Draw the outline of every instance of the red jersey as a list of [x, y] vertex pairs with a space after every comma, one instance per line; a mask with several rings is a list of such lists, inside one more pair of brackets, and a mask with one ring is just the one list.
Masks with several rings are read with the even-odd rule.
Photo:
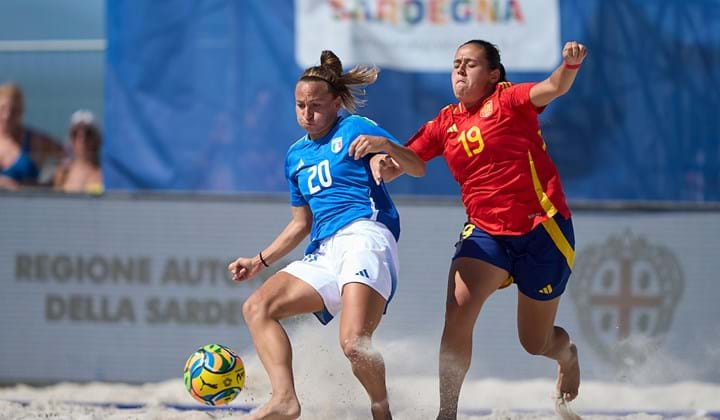
[[517, 235], [526, 234], [539, 224], [558, 213], [568, 218], [570, 214], [557, 170], [546, 150], [546, 146], [540, 133], [538, 115], [544, 109], [535, 107], [531, 102], [529, 92], [534, 83], [525, 83], [513, 85], [508, 82], [498, 83], [494, 93], [471, 109], [465, 109], [462, 103], [443, 108], [435, 118], [425, 124], [409, 141], [407, 145], [426, 161], [443, 154], [453, 176], [461, 186], [462, 198], [470, 222], [491, 234], [502, 235]]

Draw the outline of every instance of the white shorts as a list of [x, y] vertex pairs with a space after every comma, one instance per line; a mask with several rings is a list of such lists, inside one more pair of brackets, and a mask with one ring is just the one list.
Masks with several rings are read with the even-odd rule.
[[313, 287], [321, 296], [325, 307], [323, 311], [314, 313], [323, 325], [328, 323], [340, 312], [342, 305], [342, 289], [346, 283], [361, 283], [367, 285], [379, 293], [386, 301], [386, 309], [395, 292], [398, 276], [398, 264], [397, 243], [393, 235], [383, 223], [365, 219], [359, 219], [342, 228], [332, 236], [322, 241], [319, 246], [313, 253], [305, 255], [302, 261], [294, 261], [282, 270], [304, 281]]

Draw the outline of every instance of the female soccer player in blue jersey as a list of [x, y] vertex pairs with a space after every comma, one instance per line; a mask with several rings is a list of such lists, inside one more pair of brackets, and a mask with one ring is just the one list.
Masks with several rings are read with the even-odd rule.
[[355, 115], [338, 116], [341, 107], [351, 113], [361, 104], [359, 88], [375, 82], [378, 72], [376, 68], [357, 67], [343, 74], [340, 59], [330, 51], [322, 51], [320, 65], [306, 69], [296, 84], [295, 93], [297, 122], [307, 133], [290, 147], [286, 157], [285, 172], [290, 188], [292, 219], [272, 243], [252, 258], [239, 258], [228, 266], [234, 280], [241, 281], [251, 278], [290, 252], [310, 233], [310, 241], [303, 260], [293, 262], [272, 276], [245, 301], [243, 314], [253, 339], [256, 350], [269, 376], [272, 388], [271, 400], [251, 415], [255, 419], [293, 419], [300, 416], [300, 406], [294, 385], [291, 344], [279, 320], [293, 316], [313, 312], [324, 325], [340, 312], [340, 343], [355, 375], [369, 394], [373, 419], [391, 419], [386, 387], [384, 360], [371, 346], [372, 335], [394, 293], [398, 276], [397, 242], [400, 228], [398, 213], [384, 185], [373, 177], [369, 167], [369, 159], [373, 153], [386, 152], [412, 176], [424, 176], [425, 164], [412, 151], [400, 145], [394, 137], [369, 119]]

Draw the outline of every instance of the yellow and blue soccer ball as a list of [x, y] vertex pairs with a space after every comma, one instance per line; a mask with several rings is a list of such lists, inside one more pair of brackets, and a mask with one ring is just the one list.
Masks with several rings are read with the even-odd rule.
[[234, 400], [243, 388], [245, 381], [245, 369], [241, 358], [233, 351], [227, 347], [217, 344], [208, 344], [194, 352], [187, 360], [184, 370], [184, 379], [185, 387], [193, 398], [206, 405], [213, 406], [225, 405]]

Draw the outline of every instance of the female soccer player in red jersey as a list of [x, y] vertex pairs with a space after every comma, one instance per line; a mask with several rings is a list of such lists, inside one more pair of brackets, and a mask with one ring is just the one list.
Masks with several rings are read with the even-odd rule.
[[[557, 361], [559, 367], [557, 387], [559, 412], [565, 410], [564, 417], [568, 417], [565, 403], [578, 395], [580, 376], [577, 349], [564, 329], [554, 324], [559, 302], [572, 269], [574, 257], [574, 238], [571, 217], [556, 169], [549, 156], [539, 128], [538, 115], [551, 101], [569, 90], [587, 53], [585, 46], [576, 42], [567, 42], [562, 50], [563, 62], [547, 79], [537, 83], [512, 84], [506, 81], [498, 49], [488, 41], [472, 40], [458, 47], [453, 61], [452, 86], [459, 103], [444, 107], [435, 118], [423, 125], [407, 144], [425, 161], [443, 155], [453, 175], [460, 185], [468, 220], [462, 230], [450, 268], [447, 291], [446, 314], [439, 359], [440, 383], [440, 407], [438, 419], [455, 419], [461, 387], [470, 365], [474, 324], [484, 303], [492, 293], [514, 282], [518, 287], [518, 331], [521, 344], [529, 354], [545, 356]], [[373, 160], [374, 177], [389, 181], [404, 171], [391, 158], [376, 156]]]

